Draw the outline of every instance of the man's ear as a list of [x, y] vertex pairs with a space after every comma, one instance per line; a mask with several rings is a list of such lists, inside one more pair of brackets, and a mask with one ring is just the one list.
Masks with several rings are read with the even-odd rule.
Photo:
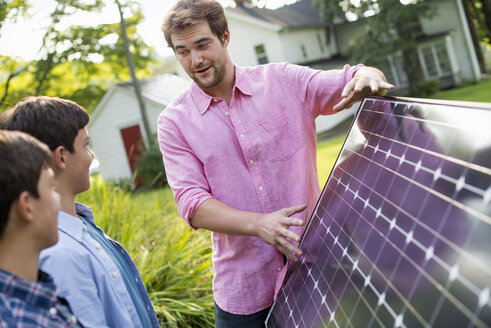
[[59, 146], [54, 150], [52, 151], [53, 159], [53, 164], [55, 168], [61, 170], [65, 170], [66, 166], [67, 155], [67, 151], [63, 146]]
[[230, 32], [227, 28], [224, 33], [222, 35], [222, 42], [224, 47], [226, 48], [228, 45], [230, 41]]
[[25, 222], [32, 222], [34, 219], [34, 209], [32, 205], [32, 200], [33, 202], [34, 198], [28, 191], [22, 191], [17, 200], [15, 201], [13, 205], [17, 210], [19, 218]]

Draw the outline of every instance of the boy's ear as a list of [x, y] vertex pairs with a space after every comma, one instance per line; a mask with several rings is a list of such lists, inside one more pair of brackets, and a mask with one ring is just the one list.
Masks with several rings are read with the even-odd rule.
[[52, 152], [53, 156], [53, 164], [57, 169], [64, 170], [66, 167], [66, 159], [67, 151], [63, 146], [59, 146]]
[[17, 209], [18, 214], [20, 219], [28, 222], [32, 222], [34, 219], [34, 207], [33, 209], [32, 204], [33, 196], [27, 191], [23, 191], [19, 196], [14, 205]]

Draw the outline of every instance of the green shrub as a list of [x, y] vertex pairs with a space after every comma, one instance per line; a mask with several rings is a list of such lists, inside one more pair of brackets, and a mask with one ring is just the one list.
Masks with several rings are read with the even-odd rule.
[[106, 183], [99, 177], [93, 177], [90, 190], [78, 196], [77, 200], [91, 206], [94, 212], [96, 223], [110, 236], [121, 243], [128, 251], [138, 267], [150, 296], [162, 327], [214, 327], [214, 305], [212, 291], [212, 274], [210, 233], [204, 230], [192, 231], [178, 215], [172, 193], [169, 188], [165, 188], [132, 194], [113, 184]]
[[423, 82], [422, 82], [417, 85], [415, 89], [417, 94], [413, 96], [422, 97], [428, 97], [434, 94], [439, 91], [438, 80], [427, 80]]
[[136, 163], [135, 179], [141, 183], [146, 187], [151, 188], [156, 188], [165, 186], [166, 182], [166, 176], [161, 153], [159, 147], [156, 136], [154, 136], [149, 143], [149, 146], [146, 148], [141, 150], [141, 154]]

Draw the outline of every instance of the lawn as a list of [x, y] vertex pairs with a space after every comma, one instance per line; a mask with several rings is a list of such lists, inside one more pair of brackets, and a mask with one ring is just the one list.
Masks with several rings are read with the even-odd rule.
[[469, 85], [464, 87], [441, 91], [431, 96], [431, 98], [438, 99], [452, 100], [469, 101], [487, 102], [491, 102], [491, 78], [475, 84]]
[[[93, 208], [96, 221], [108, 235], [121, 242], [131, 255], [140, 271], [157, 313], [162, 327], [213, 327], [214, 315], [213, 311], [211, 249], [210, 233], [206, 231], [192, 231], [178, 215], [171, 191], [167, 188], [144, 192], [130, 193], [110, 183], [106, 183], [100, 177], [93, 177], [91, 189], [78, 197], [78, 201], [84, 202]], [[345, 133], [336, 137], [318, 142], [317, 159], [319, 182], [322, 188], [332, 169], [345, 138]], [[491, 79], [481, 83], [457, 89], [440, 92], [432, 97], [441, 99], [491, 102]]]
[[327, 140], [319, 142], [317, 146], [317, 160], [318, 176], [321, 189], [324, 185], [334, 165], [343, 143], [345, 138], [344, 133], [343, 135]]

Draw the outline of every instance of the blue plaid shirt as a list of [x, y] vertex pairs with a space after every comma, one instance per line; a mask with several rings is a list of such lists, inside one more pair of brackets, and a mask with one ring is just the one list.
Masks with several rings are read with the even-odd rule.
[[37, 282], [26, 281], [6, 271], [0, 270], [0, 328], [24, 328], [45, 327], [49, 328], [54, 327], [81, 327], [74, 316], [65, 300], [57, 297], [56, 287], [53, 282], [52, 278], [46, 273], [39, 271]]

